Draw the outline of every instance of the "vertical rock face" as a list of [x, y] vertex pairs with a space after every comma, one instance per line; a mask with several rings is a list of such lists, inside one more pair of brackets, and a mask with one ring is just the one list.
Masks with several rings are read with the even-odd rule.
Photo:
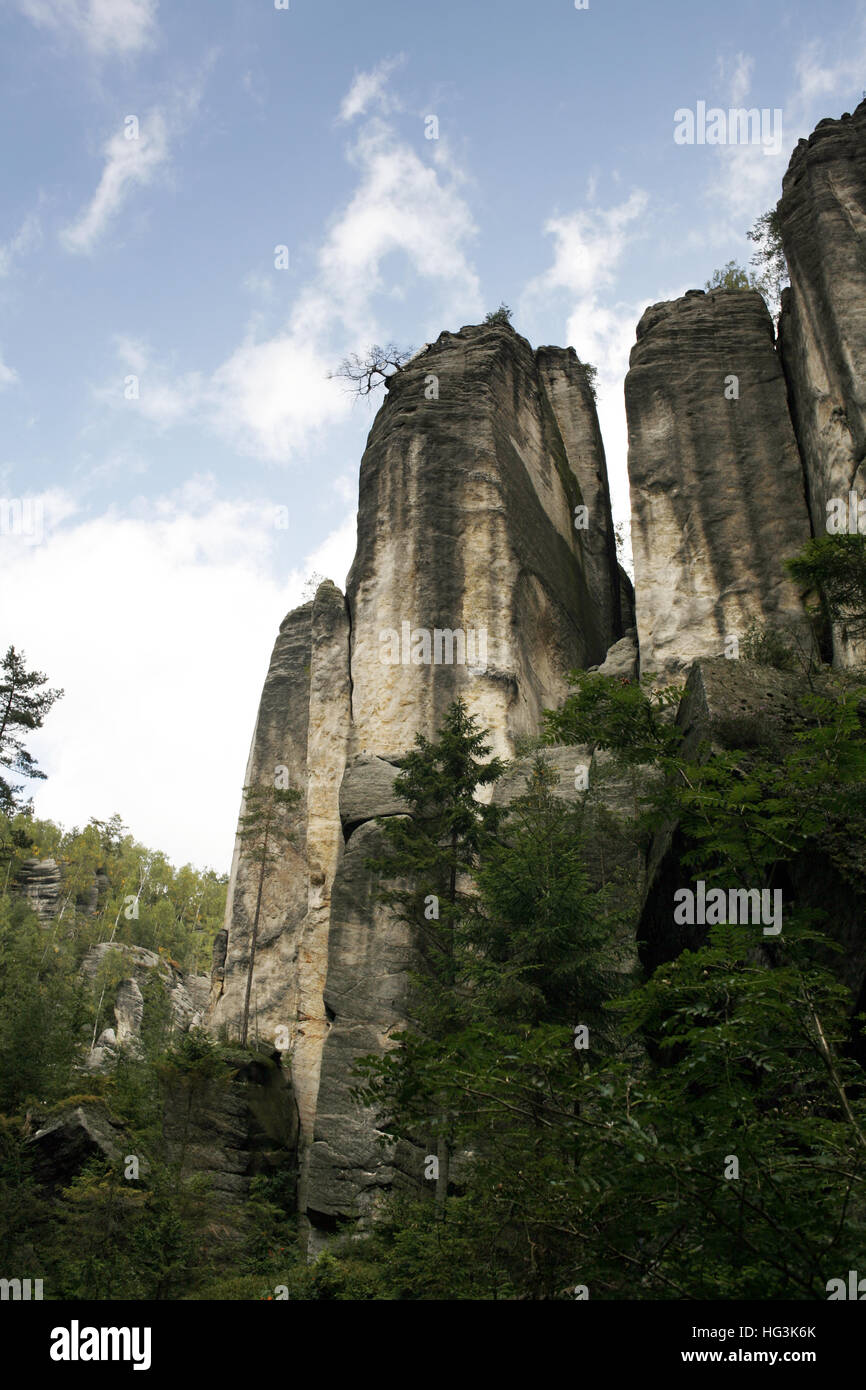
[[[599, 661], [620, 632], [618, 584], [603, 451], [588, 387], [574, 353], [558, 349], [533, 350], [507, 326], [481, 326], [444, 334], [390, 381], [389, 397], [373, 425], [361, 468], [357, 551], [346, 589], [352, 617], [353, 751], [390, 755], [411, 746], [415, 733], [435, 730], [450, 702], [461, 694], [496, 736], [499, 752], [507, 752], [513, 737], [536, 732], [541, 709], [562, 694], [565, 670]], [[436, 632], [465, 634], [468, 656], [459, 661], [459, 638], [436, 641]]]
[[[373, 1121], [350, 1099], [356, 1057], [382, 1048], [400, 1024], [413, 947], [408, 933], [376, 900], [377, 884], [365, 865], [380, 839], [375, 816], [401, 813], [392, 791], [400, 756], [412, 747], [417, 732], [432, 736], [458, 694], [491, 730], [496, 751], [509, 756], [518, 736], [537, 732], [542, 709], [562, 699], [567, 669], [599, 663], [622, 634], [621, 577], [616, 561], [604, 454], [587, 376], [572, 349], [532, 348], [508, 326], [481, 326], [444, 334], [390, 381], [388, 396], [374, 423], [361, 467], [357, 551], [344, 600], [331, 583], [321, 586], [314, 601], [288, 615], [281, 628], [266, 680], [245, 782], [269, 782], [280, 765], [304, 794], [295, 843], [266, 882], [255, 962], [251, 1030], [270, 1040], [281, 1025], [287, 1030], [301, 1129], [300, 1209], [325, 1228], [335, 1217], [366, 1212], [397, 1171], [376, 1146]], [[230, 880], [226, 943], [215, 949], [212, 1026], [239, 1026], [248, 966], [258, 876], [239, 845]]]
[[782, 560], [797, 551], [810, 536], [800, 459], [787, 404], [785, 382], [775, 350], [772, 321], [757, 291], [718, 291], [691, 291], [681, 299], [651, 306], [640, 320], [625, 387], [629, 437], [629, 461], [637, 620], [642, 670], [674, 678], [696, 658], [725, 654], [725, 638], [743, 635], [752, 620], [779, 626], [803, 621], [800, 597], [782, 567]]
[[61, 898], [62, 872], [60, 867], [52, 857], [41, 861], [36, 858], [29, 858], [23, 861], [19, 871], [17, 889], [43, 925], [48, 924], [58, 912]]
[[[260, 913], [250, 1017], [250, 1035], [272, 1040], [283, 1027], [292, 1059], [292, 1080], [300, 1117], [302, 1142], [308, 1141], [313, 1121], [322, 1040], [327, 1026], [323, 1003], [331, 890], [342, 844], [338, 801], [349, 729], [348, 618], [343, 597], [331, 582], [320, 585], [315, 600], [290, 613], [281, 626], [266, 678], [244, 784], [273, 784], [281, 769], [291, 786], [302, 790], [303, 799], [295, 819], [293, 841], [266, 876]], [[228, 896], [226, 949], [219, 979], [217, 970], [210, 1025], [238, 1031], [249, 967], [251, 932], [258, 888], [258, 871], [238, 845], [235, 851]]]
[[[783, 182], [783, 195], [778, 206], [779, 222], [791, 283], [783, 298], [780, 341], [793, 414], [806, 471], [814, 534], [825, 534], [828, 502], [835, 498], [847, 504], [850, 489], [866, 499], [866, 197], [866, 101], [852, 115], [821, 121], [808, 140], [798, 142]], [[836, 660], [843, 664], [864, 657], [863, 649], [835, 634]]]

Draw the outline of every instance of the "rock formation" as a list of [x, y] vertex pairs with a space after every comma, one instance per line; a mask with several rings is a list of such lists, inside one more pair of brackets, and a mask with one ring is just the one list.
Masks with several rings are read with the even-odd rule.
[[[374, 423], [361, 467], [357, 551], [344, 599], [332, 584], [321, 585], [314, 601], [292, 612], [282, 624], [267, 676], [245, 782], [270, 781], [280, 766], [304, 793], [295, 844], [269, 879], [260, 917], [255, 973], [256, 1027], [270, 1041], [285, 1027], [302, 1133], [301, 1203], [322, 1224], [369, 1204], [394, 1175], [375, 1148], [373, 1127], [348, 1096], [353, 1058], [380, 1049], [399, 1022], [412, 950], [405, 929], [375, 902], [375, 886], [364, 864], [378, 840], [374, 817], [400, 812], [392, 790], [400, 758], [419, 732], [431, 736], [458, 694], [491, 730], [497, 752], [511, 757], [518, 737], [536, 733], [542, 709], [562, 700], [568, 669], [600, 663], [623, 634], [622, 594], [631, 599], [616, 560], [605, 460], [590, 385], [573, 349], [532, 348], [508, 326], [486, 325], [443, 334], [390, 380], [388, 396]], [[240, 845], [231, 872], [225, 962], [216, 966], [211, 1026], [237, 1028], [246, 979], [256, 879]]]
[[691, 291], [679, 300], [652, 306], [641, 316], [625, 386], [629, 433], [629, 462], [637, 622], [642, 670], [673, 680], [698, 657], [729, 654], [753, 622], [776, 625], [802, 623], [803, 609], [797, 590], [782, 568], [782, 560], [799, 550], [810, 535], [801, 463], [787, 405], [785, 382], [775, 349], [772, 319], [757, 291], [711, 291]]
[[42, 860], [35, 858], [28, 858], [22, 863], [18, 873], [17, 890], [25, 899], [42, 924], [48, 924], [59, 911], [61, 895], [62, 870], [53, 858]]
[[[579, 666], [628, 682], [641, 673], [689, 682], [689, 709], [713, 708], [700, 725], [718, 730], [739, 647], [752, 623], [807, 633], [802, 599], [782, 565], [807, 540], [829, 493], [856, 485], [866, 446], [865, 413], [863, 105], [853, 118], [823, 124], [793, 155], [780, 212], [793, 285], [783, 313], [783, 353], [778, 353], [769, 311], [755, 291], [695, 291], [647, 310], [639, 323], [626, 386], [636, 594], [617, 565], [604, 454], [588, 373], [571, 348], [532, 348], [506, 324], [489, 324], [441, 334], [391, 377], [361, 464], [357, 550], [344, 597], [330, 581], [283, 621], [270, 659], [244, 784], [292, 785], [303, 794], [291, 821], [292, 840], [264, 882], [253, 976], [250, 1034], [282, 1050], [300, 1112], [298, 1208], [312, 1228], [311, 1247], [343, 1217], [368, 1217], [383, 1190], [419, 1177], [419, 1154], [379, 1150], [373, 1117], [350, 1097], [356, 1057], [384, 1049], [401, 1023], [414, 946], [410, 930], [383, 906], [367, 862], [382, 844], [375, 818], [404, 814], [392, 782], [417, 733], [433, 736], [451, 702], [461, 695], [512, 767], [494, 794], [508, 801], [524, 786], [529, 766], [517, 756], [521, 738], [537, 734], [542, 711], [566, 695], [565, 672]], [[649, 853], [643, 948], [661, 958], [670, 944], [653, 916], [675, 837], [649, 847], [626, 830], [639, 788], [596, 749], [548, 751], [565, 799], [580, 797], [589, 822], [619, 826], [616, 844], [601, 844], [592, 873], [622, 869], [638, 881]], [[239, 839], [232, 868], [225, 930], [215, 943], [209, 1026], [237, 1038], [250, 962], [258, 878], [253, 858]], [[590, 767], [589, 792], [575, 792], [574, 759]], [[623, 971], [634, 969], [634, 935], [620, 944]], [[743, 694], [747, 714], [760, 693]]]
[[[90, 1055], [88, 1069], [101, 1070], [111, 1065], [119, 1046], [137, 1050], [147, 1007], [146, 998], [150, 981], [158, 981], [161, 996], [168, 1000], [170, 1007], [169, 1025], [173, 1032], [186, 1032], [192, 1027], [202, 1026], [206, 1013], [210, 988], [209, 978], [182, 972], [156, 953], [141, 947], [115, 942], [102, 942], [91, 947], [82, 960], [81, 971], [84, 978], [96, 987], [101, 974], [107, 983], [99, 1020], [102, 1030]], [[113, 978], [117, 983], [107, 984]]]
[[[800, 140], [791, 158], [778, 208], [778, 220], [791, 283], [784, 294], [780, 330], [780, 347], [789, 387], [792, 412], [805, 467], [813, 530], [819, 536], [827, 530], [828, 504], [833, 498], [849, 509], [849, 493], [856, 493], [847, 529], [856, 530], [862, 505], [861, 532], [866, 528], [866, 250], [866, 100], [850, 115], [821, 121], [808, 140]], [[840, 665], [864, 660], [864, 646], [835, 633], [835, 655]]]

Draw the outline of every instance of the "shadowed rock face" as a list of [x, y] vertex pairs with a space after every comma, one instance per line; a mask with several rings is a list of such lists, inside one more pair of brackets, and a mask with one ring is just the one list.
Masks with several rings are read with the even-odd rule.
[[[813, 529], [817, 536], [825, 533], [829, 499], [847, 500], [851, 488], [866, 500], [866, 201], [866, 101], [851, 115], [821, 121], [808, 140], [800, 140], [791, 158], [778, 208], [781, 234], [792, 286], [784, 293], [779, 340], [790, 393], [791, 407], [806, 470]], [[835, 656], [840, 665], [863, 659], [864, 653], [838, 632], [835, 636]]]
[[777, 625], [803, 622], [799, 595], [782, 568], [783, 559], [796, 552], [809, 537], [802, 468], [788, 410], [784, 378], [774, 347], [773, 325], [762, 298], [755, 291], [692, 291], [681, 299], [649, 307], [640, 320], [625, 387], [629, 434], [629, 461], [637, 620], [642, 670], [673, 678], [696, 658], [724, 654], [726, 637], [742, 637], [752, 620]]

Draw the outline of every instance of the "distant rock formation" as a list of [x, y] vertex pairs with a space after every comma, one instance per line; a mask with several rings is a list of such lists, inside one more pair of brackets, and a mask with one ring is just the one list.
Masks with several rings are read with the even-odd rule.
[[42, 924], [46, 924], [52, 920], [59, 910], [61, 897], [62, 870], [53, 858], [42, 860], [35, 858], [27, 858], [20, 866], [17, 879], [17, 890], [25, 899]]
[[209, 977], [182, 972], [156, 953], [141, 947], [115, 942], [102, 942], [88, 949], [81, 965], [81, 975], [95, 987], [103, 969], [113, 967], [114, 977], [121, 975], [103, 1000], [102, 1017], [103, 1027], [88, 1060], [88, 1069], [97, 1071], [111, 1067], [118, 1047], [126, 1047], [136, 1051], [139, 1045], [146, 1007], [145, 998], [148, 981], [159, 980], [160, 994], [170, 1003], [170, 1029], [182, 1033], [205, 1022], [210, 992]]

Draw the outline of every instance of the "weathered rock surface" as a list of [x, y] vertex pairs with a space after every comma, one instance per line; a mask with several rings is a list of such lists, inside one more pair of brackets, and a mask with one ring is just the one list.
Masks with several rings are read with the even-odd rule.
[[30, 1142], [33, 1172], [39, 1181], [53, 1189], [67, 1185], [89, 1160], [96, 1158], [106, 1161], [116, 1168], [121, 1168], [124, 1151], [124, 1134], [122, 1128], [109, 1119], [102, 1107], [93, 1105], [80, 1105], [64, 1112], [48, 1121], [44, 1127], [37, 1131]]
[[[367, 1211], [397, 1170], [375, 1149], [370, 1123], [349, 1098], [352, 1063], [363, 1052], [381, 1050], [400, 1019], [413, 946], [403, 926], [373, 900], [375, 889], [365, 862], [378, 835], [374, 818], [405, 811], [392, 789], [401, 758], [419, 731], [432, 737], [452, 700], [460, 694], [492, 732], [496, 750], [509, 757], [519, 736], [536, 732], [541, 709], [560, 702], [569, 668], [601, 662], [623, 631], [621, 608], [631, 597], [616, 560], [604, 454], [588, 379], [572, 349], [533, 349], [509, 327], [481, 326], [443, 334], [390, 380], [388, 396], [374, 423], [361, 467], [357, 551], [344, 598], [330, 582], [282, 623], [266, 681], [244, 783], [270, 782], [280, 766], [304, 793], [293, 843], [267, 881], [260, 918], [253, 991], [256, 1028], [269, 1040], [285, 1027], [301, 1127], [300, 1207], [325, 1224], [338, 1214]], [[211, 1027], [238, 1029], [246, 980], [258, 876], [238, 845], [230, 881], [226, 944], [215, 946]]]
[[[170, 1028], [177, 1032], [186, 1032], [192, 1027], [203, 1026], [206, 1018], [210, 987], [209, 977], [183, 972], [156, 953], [145, 948], [116, 942], [103, 942], [91, 947], [82, 960], [81, 973], [94, 986], [102, 973], [107, 982], [100, 1017], [103, 1029], [89, 1057], [88, 1068], [99, 1071], [112, 1064], [116, 1047], [124, 1046], [135, 1050], [139, 1045], [147, 1008], [146, 997], [150, 982], [159, 981], [159, 995], [168, 1000], [170, 1007]], [[114, 1027], [109, 1023], [113, 1015]]]
[[352, 759], [346, 769], [340, 788], [339, 800], [340, 812], [345, 838], [360, 824], [379, 816], [406, 814], [406, 803], [395, 795], [393, 788], [394, 781], [400, 770], [398, 765], [374, 755], [361, 754]]
[[[284, 1028], [305, 1145], [311, 1138], [322, 1044], [327, 1027], [323, 998], [327, 962], [331, 891], [343, 842], [338, 797], [349, 740], [349, 619], [342, 594], [331, 582], [320, 584], [315, 600], [290, 613], [282, 624], [269, 666], [244, 782], [273, 784], [281, 768], [290, 785], [303, 791], [302, 803], [292, 817], [292, 838], [265, 882], [260, 915], [249, 1034], [273, 1041]], [[237, 844], [229, 884], [226, 945], [221, 980], [215, 980], [211, 1025], [238, 1035], [249, 966], [251, 933], [258, 887], [258, 872]]]
[[167, 1160], [180, 1165], [183, 1176], [203, 1175], [209, 1178], [212, 1191], [228, 1204], [246, 1198], [252, 1177], [281, 1170], [297, 1176], [299, 1120], [291, 1083], [276, 1057], [250, 1060], [248, 1056], [226, 1057], [226, 1072], [205, 1084], [191, 1087], [185, 1078], [168, 1086], [162, 1126]]
[[775, 350], [772, 320], [757, 291], [691, 291], [679, 300], [653, 305], [641, 317], [625, 383], [637, 617], [642, 671], [673, 679], [697, 658], [724, 654], [727, 637], [742, 638], [752, 621], [779, 626], [802, 623], [804, 608], [781, 563], [803, 545], [810, 535], [800, 459], [788, 410], [785, 383]]
[[[838, 120], [822, 120], [807, 140], [800, 140], [791, 157], [778, 209], [780, 230], [792, 285], [784, 294], [780, 330], [780, 346], [790, 393], [791, 407], [806, 471], [814, 534], [825, 534], [828, 502], [835, 497], [847, 505], [849, 491], [856, 490], [859, 500], [866, 500], [866, 188], [866, 101]], [[866, 647], [835, 633], [835, 655], [841, 665], [865, 659]]]
[[[594, 407], [585, 376], [572, 350], [531, 347], [506, 326], [477, 326], [446, 334], [389, 381], [389, 397], [374, 422], [361, 466], [357, 550], [346, 588], [353, 623], [351, 647], [353, 750], [389, 757], [411, 747], [417, 731], [431, 735], [458, 694], [493, 732], [497, 752], [509, 755], [515, 737], [536, 733], [541, 711], [564, 695], [563, 673], [598, 661], [621, 634], [619, 583], [603, 453]], [[455, 661], [425, 662], [421, 639], [392, 665], [383, 632], [401, 636], [406, 631], [486, 633], [486, 659]], [[584, 518], [576, 507], [587, 507], [586, 529], [574, 529]]]
[[22, 863], [18, 872], [17, 887], [19, 892], [42, 923], [49, 923], [59, 910], [61, 898], [62, 878], [62, 869], [53, 858], [42, 860], [35, 858], [28, 858]]
[[[196, 1176], [205, 1176], [224, 1213], [247, 1196], [253, 1176], [280, 1171], [291, 1179], [297, 1175], [298, 1117], [290, 1081], [276, 1058], [224, 1057], [224, 1070], [206, 1081], [180, 1076], [165, 1085], [160, 1159], [175, 1166], [180, 1182]], [[131, 1140], [100, 1103], [87, 1103], [71, 1108], [50, 1119], [30, 1140], [34, 1172], [39, 1181], [52, 1191], [66, 1185], [94, 1157], [121, 1172]], [[149, 1156], [137, 1153], [140, 1175], [146, 1178], [150, 1167]]]

